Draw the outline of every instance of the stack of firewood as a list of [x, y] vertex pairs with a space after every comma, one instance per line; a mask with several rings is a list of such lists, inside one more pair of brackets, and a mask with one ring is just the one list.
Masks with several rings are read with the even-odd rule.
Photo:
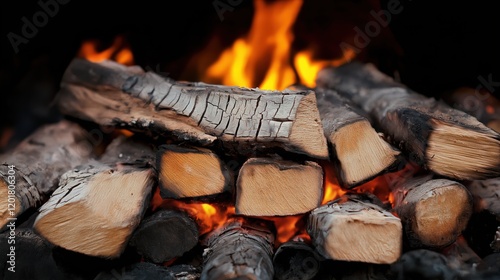
[[[62, 80], [57, 102], [62, 113], [72, 118], [39, 129], [10, 153], [2, 156], [0, 170], [0, 196], [5, 198], [0, 203], [0, 226], [32, 209], [39, 209], [33, 224], [35, 232], [52, 244], [77, 253], [104, 258], [119, 258], [128, 247], [134, 248], [145, 261], [160, 264], [181, 256], [200, 243], [205, 249], [201, 279], [311, 279], [322, 272], [321, 264], [329, 260], [384, 264], [396, 264], [405, 250], [414, 254], [419, 248], [439, 250], [451, 245], [467, 248], [466, 242], [456, 242], [466, 227], [475, 207], [485, 208], [499, 217], [500, 135], [471, 116], [434, 99], [424, 97], [395, 82], [372, 66], [354, 63], [320, 72], [315, 90], [297, 86], [282, 91], [274, 91], [174, 81], [136, 67], [128, 67], [109, 61], [97, 64], [76, 58], [69, 66]], [[151, 210], [152, 195], [157, 190], [163, 200], [198, 201], [212, 202], [221, 199], [235, 207], [235, 216], [222, 226], [202, 237], [196, 218], [178, 209]], [[297, 239], [284, 243], [275, 251], [276, 234], [267, 217], [307, 214], [307, 232], [312, 240]], [[133, 132], [115, 137], [102, 153], [97, 153], [92, 140], [87, 131], [77, 124], [77, 119]], [[357, 187], [383, 174], [394, 198], [393, 205], [384, 204], [374, 195], [356, 193]], [[323, 205], [325, 179], [324, 167], [335, 169], [338, 185], [349, 192]], [[400, 177], [405, 166], [419, 166], [419, 173]], [[14, 164], [16, 189], [10, 192], [9, 170]], [[442, 258], [461, 259], [450, 253]]]

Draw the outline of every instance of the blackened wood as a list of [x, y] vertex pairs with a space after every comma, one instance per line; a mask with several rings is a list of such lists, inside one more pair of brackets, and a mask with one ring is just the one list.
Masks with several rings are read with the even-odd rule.
[[500, 221], [500, 177], [495, 178], [484, 180], [479, 180], [473, 181], [467, 185], [467, 188], [473, 196], [475, 209], [478, 212], [482, 210], [486, 210], [498, 217]]
[[251, 158], [243, 164], [240, 170], [236, 184], [236, 201], [235, 205], [237, 214], [256, 216], [279, 216], [301, 214], [312, 210], [320, 205], [323, 195], [323, 169], [315, 162], [307, 161], [303, 164], [291, 161], [271, 158]]
[[186, 213], [179, 211], [161, 210], [143, 220], [132, 236], [129, 244], [134, 247], [141, 256], [147, 261], [155, 263], [161, 263], [166, 262], [176, 257], [182, 256], [184, 253], [192, 249], [198, 242], [198, 235], [197, 225], [194, 220], [189, 217]]
[[104, 125], [126, 126], [134, 129], [160, 133], [170, 132], [183, 140], [189, 140], [208, 145], [219, 139], [225, 146], [236, 147], [237, 152], [248, 153], [255, 149], [263, 149], [271, 147], [279, 147], [289, 151], [323, 159], [328, 158], [328, 151], [316, 103], [314, 91], [270, 91], [195, 83], [178, 82], [159, 76], [152, 72], [144, 73], [139, 67], [128, 67], [109, 61], [98, 64], [76, 58], [68, 67], [64, 75], [58, 97], [58, 104], [63, 113]]
[[494, 252], [499, 253], [500, 253], [500, 225], [498, 228], [497, 226], [497, 231], [496, 231], [494, 239], [490, 245]]
[[159, 183], [161, 196], [164, 198], [182, 198], [206, 196], [230, 192], [234, 192], [234, 180], [232, 171], [226, 165], [215, 153], [208, 149], [196, 147], [183, 147], [176, 145], [162, 145], [158, 151], [157, 156], [156, 165], [159, 175]]
[[[60, 185], [45, 204], [39, 209], [40, 213], [35, 222], [34, 226], [40, 234], [54, 244], [69, 250], [89, 255], [110, 258], [116, 258], [123, 252], [132, 233], [139, 224], [149, 204], [152, 189], [156, 182], [156, 174], [152, 167], [149, 163], [154, 156], [154, 152], [149, 148], [150, 157], [145, 157], [146, 160], [132, 159], [122, 156], [127, 154], [136, 155], [148, 151], [148, 147], [135, 144], [129, 145], [125, 137], [115, 138], [103, 157], [109, 163], [94, 162], [66, 172], [61, 176]], [[112, 158], [116, 158], [114, 165], [109, 162]]]
[[270, 231], [266, 224], [263, 225], [255, 223], [249, 224], [243, 224], [240, 220], [230, 222], [223, 228], [212, 233], [208, 241], [208, 247], [204, 253], [204, 265], [201, 276], [201, 280], [249, 279], [254, 279], [269, 280], [273, 279], [274, 271], [271, 256], [273, 251], [274, 235]]
[[408, 251], [403, 254], [397, 262], [391, 265], [390, 272], [391, 276], [390, 279], [398, 280], [419, 279], [437, 279], [448, 280], [457, 279], [458, 275], [449, 265], [448, 261], [444, 255], [433, 251], [422, 249]]
[[456, 270], [461, 272], [462, 274], [466, 274], [474, 270], [477, 265], [481, 262], [481, 259], [467, 243], [467, 242], [463, 236], [460, 236], [457, 240], [450, 245], [439, 251], [448, 258], [447, 259], [450, 266]]
[[284, 280], [292, 279], [301, 280], [307, 280], [312, 279], [316, 276], [320, 269], [320, 263], [322, 259], [311, 246], [304, 242], [300, 241], [288, 241], [290, 242], [283, 243], [276, 251], [273, 257], [273, 262], [275, 273], [275, 279]]
[[400, 152], [382, 139], [373, 128], [367, 118], [363, 116], [359, 110], [349, 104], [349, 101], [342, 97], [335, 91], [323, 88], [316, 88], [316, 93], [318, 106], [324, 130], [325, 136], [332, 147], [338, 179], [341, 186], [347, 188], [351, 188], [361, 184], [373, 178], [382, 173], [396, 168], [401, 162]]
[[442, 247], [453, 243], [466, 227], [472, 213], [472, 197], [466, 188], [461, 184], [457, 182], [445, 179], [431, 179], [431, 176], [415, 177], [409, 180], [401, 180], [395, 185], [391, 185], [392, 192], [394, 196], [394, 209], [400, 218], [403, 224], [405, 233], [411, 247], [415, 248], [424, 247]]
[[498, 253], [491, 254], [482, 259], [481, 263], [477, 266], [477, 271], [482, 272], [492, 272], [496, 273], [497, 276], [500, 275], [500, 253], [496, 252]]
[[389, 264], [395, 262], [401, 254], [402, 248], [402, 227], [400, 219], [375, 204], [367, 202], [361, 200], [361, 196], [353, 195], [345, 195], [340, 198], [330, 202], [312, 211], [309, 216], [307, 230], [316, 249], [323, 257], [335, 260], [356, 261], [381, 264]]
[[[31, 229], [19, 229], [14, 231], [9, 231], [0, 234], [0, 250], [3, 254], [0, 254], [0, 278], [5, 280], [12, 279], [68, 279], [68, 275], [59, 267], [53, 257], [52, 250], [54, 246], [38, 235]], [[13, 268], [9, 270], [10, 266]]]
[[91, 155], [92, 145], [88, 133], [82, 128], [76, 124], [68, 121], [61, 121], [54, 124], [46, 125], [38, 129], [31, 135], [19, 144], [15, 149], [0, 158], [0, 197], [4, 198], [0, 202], [0, 228], [7, 224], [9, 218], [15, 218], [29, 209], [38, 207], [45, 202], [58, 185], [59, 177], [65, 172], [87, 161]]
[[500, 135], [484, 125], [471, 116], [434, 99], [425, 97], [412, 91], [380, 72], [372, 64], [364, 65], [357, 63], [350, 63], [337, 68], [328, 68], [323, 70], [318, 74], [317, 81], [318, 86], [334, 89], [351, 100], [360, 107], [370, 114], [382, 131], [388, 136], [392, 143], [403, 150], [411, 160], [439, 174], [456, 179], [466, 180], [491, 178], [500, 176]]

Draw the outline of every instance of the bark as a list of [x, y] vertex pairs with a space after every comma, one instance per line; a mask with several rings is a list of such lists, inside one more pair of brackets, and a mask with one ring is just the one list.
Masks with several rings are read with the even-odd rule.
[[279, 148], [289, 151], [323, 159], [329, 156], [316, 103], [314, 91], [270, 91], [196, 83], [178, 82], [161, 77], [152, 72], [145, 73], [137, 67], [126, 67], [109, 61], [98, 64], [75, 58], [69, 66], [62, 80], [61, 89], [58, 96], [58, 103], [63, 113], [105, 125], [125, 126], [130, 128], [176, 135], [179, 139], [194, 141], [201, 144], [212, 144], [218, 139], [227, 147], [232, 147], [235, 152], [244, 153], [252, 153], [254, 149]]
[[275, 279], [282, 280], [294, 279], [299, 280], [306, 280], [313, 279], [318, 273], [320, 269], [320, 263], [322, 258], [318, 255], [312, 247], [304, 242], [300, 241], [290, 241], [282, 244], [276, 251], [273, 258], [273, 262], [275, 273]]
[[147, 261], [158, 263], [166, 262], [176, 257], [182, 256], [186, 252], [192, 249], [198, 242], [198, 232], [197, 225], [193, 219], [183, 212], [166, 210], [160, 210], [149, 217], [143, 220], [139, 226], [135, 231], [129, 243]]
[[159, 150], [157, 156], [157, 169], [159, 173], [159, 179], [161, 195], [164, 198], [188, 198], [206, 196], [218, 194], [226, 192], [233, 192], [234, 188], [234, 181], [232, 172], [221, 160], [215, 153], [207, 149], [195, 147], [183, 147], [175, 145], [163, 145]]
[[244, 163], [240, 170], [236, 184], [236, 213], [245, 215], [256, 216], [269, 216], [292, 215], [304, 213], [309, 211], [319, 206], [323, 195], [323, 172], [321, 167], [317, 163], [311, 162], [306, 162], [302, 164], [294, 162], [268, 158], [251, 158]]
[[342, 187], [351, 188], [366, 182], [380, 174], [395, 169], [399, 166], [403, 166], [401, 161], [400, 152], [382, 139], [372, 127], [368, 119], [357, 109], [349, 104], [349, 101], [339, 95], [335, 91], [322, 88], [316, 88], [316, 94], [318, 102], [318, 106], [324, 130], [325, 136], [332, 147], [339, 182]]
[[313, 245], [316, 249], [323, 257], [334, 260], [355, 261], [382, 264], [387, 264], [395, 262], [400, 256], [402, 249], [402, 228], [401, 221], [396, 217], [375, 204], [359, 200], [357, 196], [352, 196], [346, 195], [312, 211], [309, 217], [307, 231], [311, 237]]
[[457, 182], [445, 179], [433, 179], [432, 181], [430, 176], [424, 176], [401, 182], [395, 186], [391, 186], [394, 197], [394, 209], [403, 223], [405, 234], [409, 242], [410, 247], [417, 248], [424, 247], [437, 248], [449, 245], [454, 242], [466, 227], [472, 213], [472, 198], [470, 194], [464, 186]]
[[336, 68], [329, 68], [322, 70], [317, 76], [317, 86], [334, 89], [370, 114], [382, 131], [388, 136], [392, 143], [403, 150], [411, 160], [436, 173], [449, 177], [462, 180], [484, 179], [500, 176], [500, 135], [482, 124], [475, 118], [465, 113], [452, 108], [432, 98], [428, 98], [414, 92], [381, 73], [372, 65], [362, 65], [358, 63], [352, 63]]
[[[156, 174], [148, 163], [154, 155], [153, 151], [149, 149], [150, 156], [146, 162], [134, 159], [128, 159], [127, 154], [136, 155], [147, 150], [148, 146], [129, 145], [124, 138], [116, 138], [102, 157], [106, 163], [97, 162], [66, 172], [61, 178], [59, 187], [45, 204], [39, 209], [40, 213], [35, 222], [34, 226], [38, 232], [52, 243], [69, 250], [92, 256], [111, 258], [116, 258], [123, 252], [132, 233], [139, 224], [149, 204], [152, 189], [156, 182]], [[109, 164], [113, 155], [117, 156], [114, 165]]]
[[242, 224], [241, 221], [234, 221], [229, 223], [223, 228], [213, 233], [208, 241], [208, 247], [204, 253], [204, 264], [201, 276], [201, 280], [205, 280], [246, 279], [253, 279], [272, 280], [274, 273], [271, 257], [273, 249], [274, 236], [265, 225], [255, 224]]
[[0, 228], [4, 227], [10, 219], [14, 219], [29, 209], [36, 208], [45, 202], [58, 185], [59, 177], [65, 172], [87, 161], [92, 151], [91, 139], [87, 132], [76, 124], [66, 121], [62, 121], [55, 124], [46, 125], [40, 128], [22, 142], [12, 151], [2, 156], [0, 160], [0, 197], [4, 198], [0, 203]]
[[484, 180], [478, 180], [474, 181], [467, 185], [467, 188], [473, 196], [475, 209], [478, 212], [482, 210], [486, 210], [493, 214], [500, 220], [500, 177], [495, 178]]

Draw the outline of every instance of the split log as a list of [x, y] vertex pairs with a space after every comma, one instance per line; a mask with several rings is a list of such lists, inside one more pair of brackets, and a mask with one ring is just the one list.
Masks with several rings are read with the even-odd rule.
[[325, 135], [332, 148], [336, 163], [337, 177], [341, 186], [345, 188], [352, 188], [370, 180], [380, 174], [384, 172], [396, 169], [401, 162], [400, 152], [382, 139], [374, 129], [366, 118], [359, 113], [357, 109], [351, 106], [348, 101], [333, 90], [318, 88], [316, 92], [319, 110]]
[[201, 280], [251, 279], [273, 280], [274, 271], [271, 256], [273, 251], [274, 235], [271, 233], [267, 224], [247, 223], [243, 224], [241, 220], [231, 221], [222, 228], [213, 232], [208, 239], [208, 247], [204, 253], [204, 263], [201, 276]]
[[66, 121], [60, 121], [59, 123], [47, 125], [40, 128], [22, 142], [11, 152], [2, 156], [0, 160], [0, 198], [0, 228], [4, 227], [10, 219], [14, 219], [29, 209], [36, 208], [45, 202], [58, 185], [59, 177], [65, 172], [87, 161], [92, 151], [92, 147], [88, 133], [76, 124]]
[[325, 258], [336, 260], [353, 261], [381, 264], [389, 264], [395, 262], [401, 254], [402, 248], [402, 227], [400, 219], [375, 204], [362, 201], [358, 199], [359, 196], [345, 195], [340, 198], [335, 200], [312, 211], [309, 216], [307, 230], [317, 251]]
[[198, 235], [197, 225], [194, 220], [189, 217], [186, 213], [180, 211], [160, 210], [142, 221], [134, 233], [129, 243], [132, 247], [136, 248], [137, 252], [147, 261], [155, 263], [161, 263], [166, 262], [176, 257], [182, 256], [184, 253], [192, 249], [198, 242]]
[[423, 247], [427, 247], [436, 248], [446, 246], [454, 242], [466, 227], [472, 213], [472, 198], [470, 194], [464, 186], [457, 182], [445, 179], [437, 179], [431, 180], [431, 176], [424, 176], [405, 181], [401, 181], [396, 185], [391, 185], [391, 190], [394, 196], [394, 209], [401, 219], [410, 247], [416, 248]]
[[236, 213], [251, 216], [269, 216], [292, 215], [305, 213], [321, 205], [323, 191], [323, 172], [321, 167], [317, 163], [308, 161], [303, 164], [282, 160], [267, 158], [251, 158], [244, 163], [239, 172], [236, 187], [236, 204], [235, 202]]
[[350, 63], [337, 68], [328, 68], [323, 70], [318, 74], [317, 81], [318, 86], [337, 90], [342, 95], [348, 98], [371, 115], [381, 129], [397, 147], [401, 148], [409, 157], [413, 161], [438, 174], [457, 179], [464, 180], [484, 179], [500, 176], [500, 135], [484, 125], [472, 116], [448, 106], [432, 98], [428, 98], [414, 92], [381, 73], [372, 64], [364, 65], [357, 63]]
[[105, 125], [124, 126], [134, 129], [153, 131], [159, 133], [169, 132], [184, 140], [188, 140], [207, 145], [218, 139], [228, 147], [236, 147], [240, 153], [251, 153], [254, 148], [260, 149], [280, 147], [288, 151], [322, 159], [328, 158], [328, 151], [316, 103], [314, 91], [271, 91], [195, 83], [178, 82], [159, 76], [153, 72], [144, 73], [139, 67], [128, 67], [109, 61], [98, 64], [76, 58], [68, 67], [62, 80], [61, 89], [58, 95], [58, 103], [62, 113]]
[[497, 216], [500, 221], [500, 177], [495, 178], [484, 180], [478, 180], [474, 181], [467, 185], [467, 188], [470, 192], [474, 200], [474, 204], [476, 212], [478, 212], [482, 210], [486, 210], [496, 216]]
[[457, 274], [449, 265], [448, 261], [444, 255], [433, 251], [422, 249], [408, 251], [403, 254], [397, 262], [391, 265], [390, 271], [391, 279], [399, 280], [414, 279], [441, 279], [446, 280], [459, 279]]
[[301, 241], [288, 241], [290, 242], [283, 243], [276, 251], [273, 258], [273, 262], [275, 273], [275, 279], [282, 280], [294, 279], [299, 280], [307, 280], [312, 279], [316, 276], [320, 269], [321, 258], [311, 246]]
[[124, 137], [118, 137], [110, 146], [103, 157], [103, 162], [111, 162], [110, 155], [123, 155], [114, 159], [115, 165], [104, 164], [97, 162], [69, 171], [61, 177], [60, 186], [46, 203], [39, 209], [40, 213], [35, 222], [35, 227], [38, 232], [52, 243], [69, 250], [92, 256], [111, 258], [117, 257], [123, 252], [132, 233], [139, 224], [148, 206], [152, 189], [155, 184], [155, 172], [147, 162], [136, 161], [136, 157], [126, 155], [140, 155], [149, 150], [152, 159], [155, 155], [148, 146], [135, 143], [128, 143]]
[[225, 192], [232, 192], [234, 182], [232, 173], [214, 152], [207, 149], [195, 147], [183, 147], [175, 145], [162, 145], [157, 154], [157, 168], [159, 175], [159, 183], [161, 196], [164, 198], [179, 198], [198, 197], [219, 194]]

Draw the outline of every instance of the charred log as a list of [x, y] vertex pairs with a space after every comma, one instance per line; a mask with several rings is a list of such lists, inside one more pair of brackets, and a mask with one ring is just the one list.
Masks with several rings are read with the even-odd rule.
[[273, 258], [273, 262], [275, 273], [275, 279], [282, 280], [294, 279], [299, 280], [307, 280], [312, 279], [316, 276], [320, 269], [320, 263], [322, 259], [311, 246], [301, 241], [288, 241], [290, 242], [283, 243], [276, 251]]

